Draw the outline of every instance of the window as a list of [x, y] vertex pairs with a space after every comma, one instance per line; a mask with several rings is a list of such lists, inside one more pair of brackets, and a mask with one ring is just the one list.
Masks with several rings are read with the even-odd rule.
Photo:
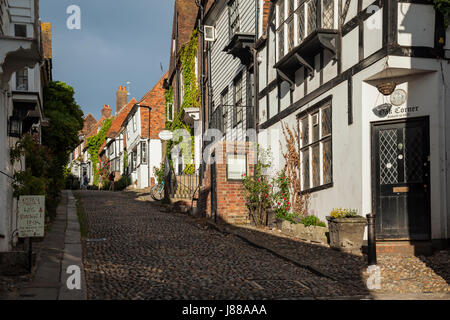
[[240, 31], [240, 27], [239, 6], [239, 0], [233, 0], [229, 5], [229, 11], [230, 31], [230, 38], [235, 34], [239, 32]]
[[285, 0], [279, 0], [277, 8], [278, 8], [277, 13], [277, 28], [276, 32], [277, 42], [277, 60], [280, 60], [285, 54], [285, 4]]
[[221, 129], [223, 134], [227, 134], [226, 133], [228, 126], [228, 115], [229, 115], [228, 111], [229, 107], [228, 102], [228, 89], [227, 89], [222, 93], [221, 97], [221, 101], [220, 101], [222, 109], [222, 127]]
[[305, 38], [305, 7], [306, 6], [302, 5], [298, 8], [297, 13], [297, 20], [298, 28], [297, 26], [298, 32], [298, 43], [301, 43]]
[[133, 172], [137, 167], [137, 149], [138, 148], [134, 149], [132, 153], [133, 161]]
[[28, 69], [26, 66], [25, 68], [16, 72], [16, 90], [21, 91], [28, 91]]
[[26, 25], [16, 24], [15, 23], [14, 29], [16, 38], [17, 37], [27, 37], [27, 29]]
[[136, 112], [133, 116], [133, 132], [136, 132], [137, 128], [137, 114]]
[[294, 48], [295, 44], [294, 43], [295, 39], [295, 35], [294, 20], [292, 16], [288, 22], [287, 21], [288, 29], [288, 52]]
[[166, 117], [167, 121], [172, 122], [173, 120], [173, 103], [168, 103], [166, 109], [166, 113], [167, 111]]
[[234, 84], [234, 106], [235, 104], [234, 111], [234, 121], [233, 125], [236, 126], [243, 121], [243, 109], [244, 107], [243, 102], [242, 73], [235, 79]]
[[332, 116], [331, 103], [328, 103], [299, 119], [300, 133], [300, 144], [302, 185], [301, 190], [305, 191], [323, 186], [326, 186], [332, 183]]
[[319, 0], [311, 0], [307, 3], [308, 9], [308, 26], [307, 31], [308, 29], [308, 34], [310, 34], [317, 29], [317, 1]]
[[180, 82], [180, 98], [179, 96], [180, 106], [184, 105], [183, 104], [184, 100], [185, 89], [184, 85], [183, 70], [182, 71], [181, 69], [179, 78]]
[[147, 164], [147, 143], [145, 142], [141, 142], [141, 163], [143, 164]]
[[110, 156], [114, 154], [114, 146], [115, 142], [114, 142], [110, 144], [108, 152]]

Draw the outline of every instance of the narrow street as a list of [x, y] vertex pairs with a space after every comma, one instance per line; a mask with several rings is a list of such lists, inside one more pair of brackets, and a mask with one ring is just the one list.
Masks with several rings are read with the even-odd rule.
[[88, 299], [292, 299], [346, 296], [358, 294], [354, 287], [319, 276], [261, 249], [256, 248], [234, 236], [225, 234], [197, 223], [192, 218], [179, 214], [162, 212], [157, 205], [137, 200], [134, 193], [116, 193], [83, 191], [74, 194], [82, 200], [88, 219], [88, 231], [84, 258], [88, 295]]

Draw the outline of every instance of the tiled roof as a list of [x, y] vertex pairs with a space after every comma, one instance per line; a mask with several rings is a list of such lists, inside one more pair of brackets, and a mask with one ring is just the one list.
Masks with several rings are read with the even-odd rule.
[[137, 101], [134, 97], [120, 112], [116, 117], [113, 122], [110, 129], [109, 130], [106, 135], [109, 138], [115, 138], [120, 131], [121, 127], [122, 127], [123, 123], [135, 104], [137, 103]]
[[[139, 104], [151, 107], [152, 109], [150, 117], [150, 133], [151, 139], [159, 139], [158, 135], [161, 131], [165, 129], [165, 90], [163, 87], [163, 83], [168, 74], [164, 75], [152, 89], [146, 93], [144, 97], [139, 101]], [[140, 108], [141, 116], [141, 138], [148, 138], [149, 126], [149, 118], [148, 109], [144, 108]]]

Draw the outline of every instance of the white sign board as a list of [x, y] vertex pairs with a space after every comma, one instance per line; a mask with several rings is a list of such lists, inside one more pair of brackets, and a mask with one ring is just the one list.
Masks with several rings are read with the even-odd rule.
[[45, 196], [20, 196], [18, 204], [18, 226], [19, 238], [44, 237], [45, 219]]
[[159, 138], [164, 141], [168, 141], [173, 139], [173, 133], [170, 131], [166, 130], [159, 132]]
[[233, 155], [229, 154], [231, 155], [227, 155], [227, 179], [230, 180], [242, 180], [244, 174], [247, 174], [247, 155]]

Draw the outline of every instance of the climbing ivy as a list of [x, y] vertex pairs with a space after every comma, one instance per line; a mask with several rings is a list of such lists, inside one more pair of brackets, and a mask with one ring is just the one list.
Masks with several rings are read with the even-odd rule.
[[87, 150], [90, 156], [92, 164], [94, 175], [94, 179], [93, 184], [98, 187], [99, 177], [99, 170], [98, 166], [99, 162], [99, 153], [101, 145], [106, 141], [106, 133], [110, 128], [112, 124], [113, 119], [106, 119], [103, 123], [101, 130], [93, 137], [88, 138], [87, 145]]
[[[180, 59], [183, 78], [184, 91], [183, 102], [172, 122], [166, 121], [166, 128], [173, 132], [180, 129], [184, 129], [189, 132], [192, 138], [192, 144], [194, 141], [193, 137], [194, 133], [192, 128], [185, 124], [181, 117], [184, 109], [187, 108], [200, 107], [201, 101], [201, 96], [198, 84], [198, 80], [196, 74], [196, 67], [195, 58], [197, 54], [198, 46], [198, 30], [194, 30], [189, 42], [182, 46], [180, 53]], [[169, 87], [165, 93], [166, 108], [173, 103], [173, 88]], [[189, 148], [183, 148], [184, 153], [182, 157], [186, 158], [190, 156], [194, 153], [194, 145], [192, 145], [192, 152], [193, 153], [189, 154]], [[182, 141], [168, 141], [167, 150], [171, 150], [173, 146], [180, 143]], [[192, 170], [191, 165], [188, 164], [186, 173], [189, 174]], [[168, 114], [168, 110], [166, 109], [166, 114]], [[171, 165], [172, 163], [172, 159], [170, 159]]]
[[434, 4], [437, 11], [438, 11], [443, 15], [444, 19], [445, 27], [447, 28], [450, 24], [450, 0], [434, 0]]

